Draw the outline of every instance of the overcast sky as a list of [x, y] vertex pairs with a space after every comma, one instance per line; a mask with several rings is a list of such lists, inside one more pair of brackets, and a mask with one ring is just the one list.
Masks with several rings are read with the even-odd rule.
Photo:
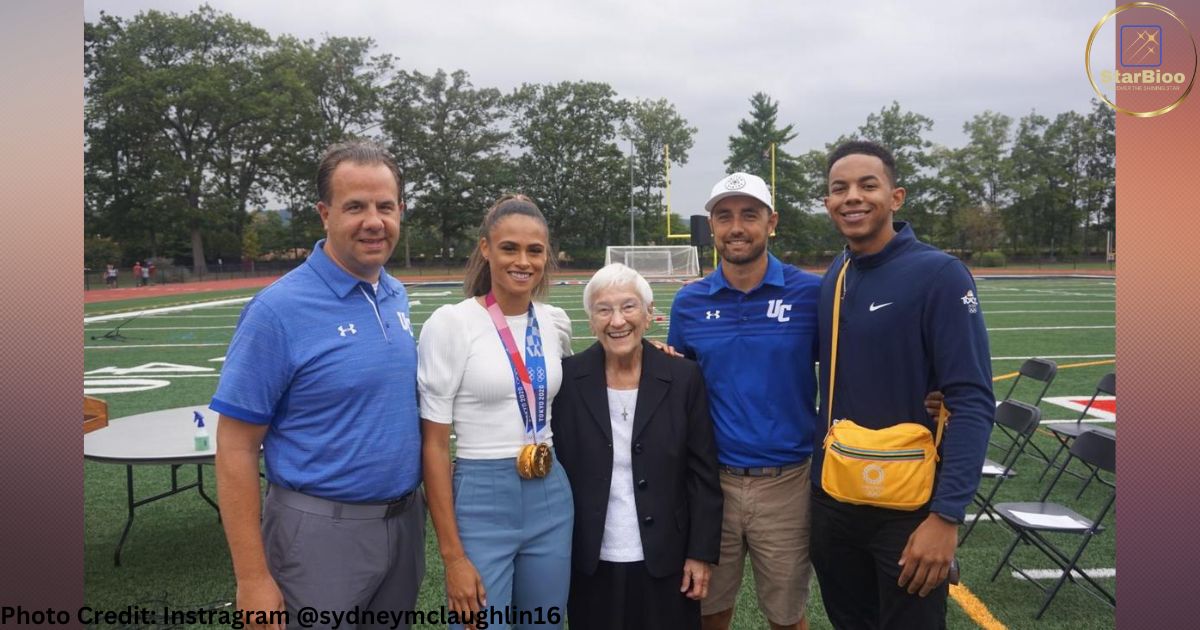
[[[666, 0], [511, 1], [491, 0], [412, 2], [397, 0], [208, 0], [210, 5], [272, 33], [319, 39], [324, 35], [372, 37], [379, 51], [396, 55], [398, 67], [432, 73], [438, 69], [467, 71], [475, 85], [509, 91], [520, 84], [583, 80], [607, 82], [625, 98], [667, 98], [698, 131], [688, 165], [672, 168], [672, 210], [685, 215], [701, 212], [711, 186], [724, 175], [724, 160], [739, 120], [749, 116], [749, 98], [755, 91], [764, 91], [780, 103], [780, 123], [796, 125], [797, 138], [784, 148], [795, 155], [819, 147], [862, 124], [868, 115], [897, 100], [904, 109], [929, 116], [935, 123], [929, 139], [952, 148], [965, 144], [962, 124], [988, 108], [1018, 118], [1034, 110], [1049, 116], [1068, 110], [1088, 112], [1093, 94], [1083, 67], [1084, 48], [1090, 30], [1113, 5], [1111, 0], [1067, 0], [1051, 2], [951, 1], [877, 2], [842, 0], [838, 2]], [[186, 13], [202, 4], [194, 1], [87, 0], [84, 18], [95, 21], [101, 11], [130, 18], [147, 8]]]

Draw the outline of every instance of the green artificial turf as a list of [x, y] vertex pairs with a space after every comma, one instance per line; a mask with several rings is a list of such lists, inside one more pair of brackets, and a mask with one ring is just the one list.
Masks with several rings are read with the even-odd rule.
[[[193, 491], [139, 508], [118, 568], [113, 566], [113, 551], [126, 517], [124, 466], [85, 462], [85, 601], [90, 606], [114, 610], [134, 605], [180, 608], [220, 605], [235, 598], [235, 587], [224, 537], [215, 511]], [[204, 302], [253, 295], [253, 289], [86, 304], [85, 317], [159, 307], [194, 303], [198, 308], [180, 312], [142, 315], [122, 328], [125, 341], [96, 340], [120, 321], [84, 323], [85, 389], [117, 377], [166, 381], [166, 386], [137, 392], [97, 394], [107, 400], [112, 418], [160, 409], [206, 404], [215, 389], [225, 350], [242, 305], [203, 307]], [[1113, 360], [1115, 346], [1115, 279], [1061, 279], [979, 280], [979, 296], [985, 314], [993, 357], [992, 369], [997, 377], [1016, 371], [1025, 357], [1051, 356], [1062, 367], [1046, 396], [1090, 397], [1100, 376], [1115, 369], [1115, 364], [1069, 367], [1073, 364]], [[989, 577], [1012, 534], [1000, 523], [980, 523], [959, 553], [963, 583], [1008, 627], [1079, 628], [1112, 628], [1114, 613], [1071, 584], [1065, 586], [1041, 621], [1033, 622], [1042, 597], [1038, 589], [1003, 570], [995, 583]], [[582, 285], [554, 286], [548, 301], [567, 310], [573, 321], [574, 350], [590, 346], [591, 338], [581, 306]], [[426, 529], [426, 576], [418, 601], [419, 608], [435, 608], [444, 602], [442, 570], [432, 526]], [[436, 307], [461, 300], [458, 287], [409, 285], [416, 330]], [[1037, 480], [1042, 464], [1026, 457], [1018, 465], [1019, 475], [1003, 484], [999, 500], [1035, 500], [1045, 486]], [[1115, 568], [1115, 518], [1111, 513], [1105, 521], [1106, 531], [1093, 540], [1079, 565], [1087, 568]], [[752, 575], [748, 564], [734, 619], [735, 629], [766, 628], [754, 596]], [[1079, 501], [1073, 500], [1079, 481], [1066, 477], [1052, 496], [1091, 516], [1107, 489], [1094, 483]], [[134, 468], [137, 493], [143, 497], [169, 488], [171, 468], [167, 466], [142, 466]], [[664, 338], [669, 307], [679, 284], [654, 284], [655, 298], [663, 321], [655, 323], [648, 336]], [[1020, 567], [1052, 569], [1052, 562], [1023, 547], [1014, 555]], [[815, 579], [809, 613], [813, 628], [828, 628]], [[1078, 412], [1043, 401], [1044, 420], [1073, 420]], [[977, 627], [955, 602], [949, 603], [949, 628]], [[1014, 395], [1028, 401], [1041, 390], [1037, 383], [1023, 382]], [[203, 369], [199, 373], [164, 373], [162, 363]], [[1045, 450], [1052, 450], [1056, 443], [1044, 430], [1035, 440]], [[181, 484], [195, 479], [195, 465], [178, 469]], [[213, 468], [204, 467], [205, 487], [215, 496]], [[1011, 379], [994, 384], [998, 399], [1008, 391]], [[1115, 590], [1115, 577], [1103, 582]]]

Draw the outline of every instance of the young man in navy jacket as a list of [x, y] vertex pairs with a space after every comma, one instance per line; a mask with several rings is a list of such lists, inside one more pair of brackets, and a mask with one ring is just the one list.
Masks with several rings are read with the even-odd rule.
[[[831, 153], [827, 162], [828, 194], [824, 202], [835, 227], [847, 240], [847, 249], [836, 258], [823, 279], [819, 303], [821, 407], [813, 443], [822, 445], [827, 427], [832, 329], [840, 325], [837, 369], [832, 418], [848, 418], [865, 427], [879, 429], [903, 422], [924, 422], [933, 431], [936, 425], [924, 412], [925, 393], [940, 388], [952, 418], [944, 434], [931, 502], [912, 512], [838, 502], [820, 489], [824, 450], [814, 449], [811, 554], [828, 616], [836, 628], [944, 628], [949, 571], [957, 543], [957, 529], [978, 485], [994, 412], [988, 341], [973, 279], [961, 261], [916, 239], [908, 223], [893, 223], [893, 215], [904, 203], [905, 189], [897, 186], [894, 157], [884, 148], [871, 142], [855, 141], [842, 144]], [[839, 322], [831, 321], [835, 286], [845, 258], [849, 257]]]

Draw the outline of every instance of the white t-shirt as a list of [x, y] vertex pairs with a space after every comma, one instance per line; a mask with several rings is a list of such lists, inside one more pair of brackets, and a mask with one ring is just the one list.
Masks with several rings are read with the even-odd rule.
[[638, 390], [617, 390], [607, 387], [609, 412], [613, 441], [613, 463], [606, 517], [599, 556], [600, 560], [611, 562], [635, 562], [644, 560], [644, 555], [637, 518], [632, 471], [631, 443], [634, 412]]
[[[492, 459], [515, 458], [527, 441], [524, 424], [517, 402], [512, 368], [503, 344], [485, 307], [471, 297], [459, 303], [438, 308], [423, 325], [419, 341], [418, 381], [422, 419], [453, 425], [457, 440], [457, 456], [467, 459]], [[562, 379], [561, 358], [570, 355], [571, 323], [565, 312], [560, 308], [535, 302], [534, 308], [541, 335], [547, 374], [546, 427], [537, 434], [541, 440], [552, 444], [550, 424], [551, 404], [560, 387]], [[524, 360], [527, 314], [505, 317], [521, 355]]]

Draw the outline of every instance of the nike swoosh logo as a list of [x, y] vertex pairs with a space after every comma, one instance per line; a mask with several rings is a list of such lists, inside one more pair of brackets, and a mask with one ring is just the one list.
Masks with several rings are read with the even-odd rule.
[[869, 312], [873, 312], [893, 304], [893, 302], [890, 302], [876, 305], [873, 301], [869, 306]]

